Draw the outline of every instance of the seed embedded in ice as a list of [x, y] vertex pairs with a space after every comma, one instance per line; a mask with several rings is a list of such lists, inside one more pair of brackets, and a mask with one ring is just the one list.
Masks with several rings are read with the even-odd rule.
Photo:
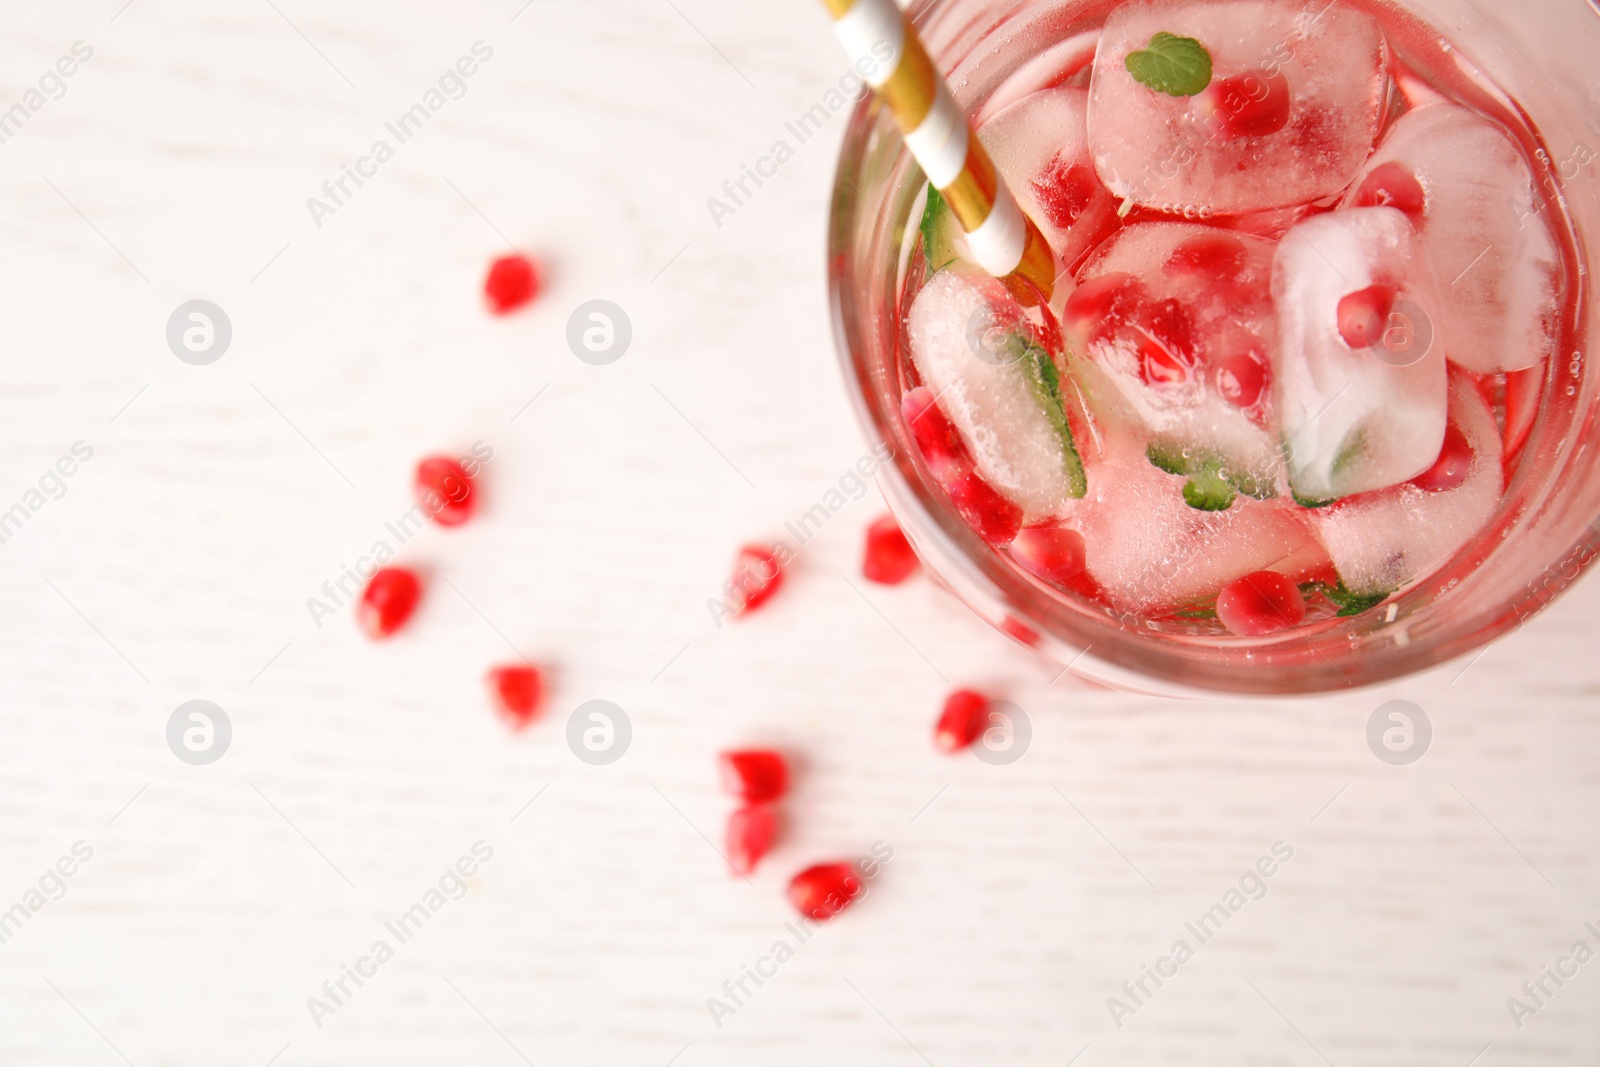
[[1212, 130], [1219, 136], [1229, 139], [1265, 136], [1279, 132], [1287, 125], [1291, 114], [1292, 97], [1287, 78], [1281, 73], [1266, 74], [1250, 72], [1212, 83], [1201, 98], [1201, 106], [1210, 120]]
[[1081, 576], [1085, 568], [1086, 544], [1081, 533], [1069, 528], [1054, 526], [1037, 526], [1023, 529], [1010, 544], [1009, 553], [1025, 569], [1043, 580], [1059, 584], [1068, 583]]
[[1362, 183], [1357, 193], [1355, 206], [1364, 207], [1387, 206], [1397, 208], [1417, 221], [1425, 214], [1427, 203], [1426, 193], [1412, 171], [1402, 163], [1392, 161], [1383, 164], [1372, 171]]
[[1024, 516], [1022, 509], [1005, 498], [975, 473], [965, 472], [943, 486], [962, 518], [989, 544], [998, 547], [1009, 544], [1020, 530]]
[[1350, 348], [1358, 350], [1370, 348], [1379, 342], [1384, 333], [1398, 293], [1397, 286], [1381, 283], [1344, 296], [1339, 302], [1337, 315], [1338, 327], [1341, 337]]
[[1143, 309], [1133, 327], [1143, 378], [1150, 385], [1175, 385], [1188, 380], [1195, 361], [1192, 319], [1177, 299], [1167, 298]]
[[1228, 233], [1203, 233], [1187, 239], [1176, 246], [1166, 261], [1165, 270], [1169, 275], [1205, 281], [1232, 281], [1245, 269], [1250, 253], [1242, 240]]
[[1098, 183], [1091, 169], [1086, 165], [1072, 161], [1064, 155], [1058, 155], [1044, 172], [1034, 178], [1030, 184], [1047, 218], [1059, 229], [1066, 230], [1076, 223], [1092, 202]]
[[1447, 427], [1440, 456], [1431, 468], [1413, 480], [1412, 484], [1431, 492], [1442, 492], [1459, 488], [1467, 479], [1474, 455], [1471, 446], [1463, 432], [1456, 425], [1452, 424]]
[[1254, 408], [1264, 394], [1268, 380], [1268, 361], [1263, 350], [1258, 347], [1253, 347], [1226, 358], [1216, 367], [1215, 380], [1218, 391], [1224, 399], [1233, 405], [1242, 409]]
[[1284, 575], [1270, 571], [1261, 571], [1243, 577], [1226, 587], [1218, 597], [1216, 611], [1219, 621], [1234, 635], [1244, 637], [1263, 636], [1296, 626], [1305, 618], [1305, 601], [1298, 587]]
[[1079, 286], [1068, 299], [1063, 311], [1062, 326], [1078, 338], [1093, 342], [1107, 339], [1134, 314], [1143, 296], [1144, 288], [1141, 282], [1129, 272], [1115, 272], [1098, 277]]

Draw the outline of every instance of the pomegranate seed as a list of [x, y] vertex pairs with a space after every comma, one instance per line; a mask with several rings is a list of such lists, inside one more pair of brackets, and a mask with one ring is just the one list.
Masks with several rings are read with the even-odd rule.
[[743, 615], [755, 610], [771, 598], [782, 584], [783, 573], [781, 563], [769, 547], [758, 545], [747, 545], [740, 549], [737, 556], [732, 580], [733, 594], [738, 605], [735, 615]]
[[1510, 459], [1526, 442], [1538, 413], [1547, 368], [1542, 364], [1533, 368], [1508, 372], [1506, 376], [1505, 411], [1505, 456]]
[[954, 692], [947, 698], [936, 727], [935, 740], [938, 747], [948, 753], [957, 752], [970, 746], [981, 734], [987, 722], [988, 697], [975, 691], [962, 689]]
[[1047, 219], [1060, 229], [1066, 230], [1076, 223], [1091, 203], [1098, 183], [1091, 169], [1084, 164], [1071, 162], [1064, 156], [1058, 155], [1044, 172], [1035, 177], [1030, 183]]
[[1026, 570], [1044, 580], [1060, 584], [1068, 582], [1082, 574], [1085, 566], [1086, 548], [1083, 536], [1075, 530], [1053, 526], [1039, 526], [1023, 529], [1010, 544], [1009, 553]]
[[1426, 193], [1411, 169], [1398, 162], [1392, 161], [1383, 164], [1373, 170], [1362, 183], [1357, 192], [1356, 206], [1363, 207], [1386, 206], [1393, 207], [1419, 220], [1426, 212]]
[[422, 589], [421, 581], [413, 571], [403, 568], [381, 568], [373, 574], [362, 593], [358, 613], [361, 627], [375, 640], [390, 637], [403, 626], [413, 613], [420, 600]]
[[1188, 379], [1193, 363], [1193, 330], [1188, 313], [1178, 301], [1170, 298], [1149, 306], [1141, 313], [1139, 322], [1134, 325], [1135, 343], [1140, 356], [1141, 373], [1146, 383], [1152, 385], [1176, 385]]
[[1431, 468], [1413, 480], [1412, 484], [1431, 492], [1442, 492], [1459, 488], [1467, 479], [1474, 456], [1470, 443], [1460, 429], [1454, 424], [1447, 426], [1440, 455]]
[[754, 805], [738, 809], [729, 816], [725, 840], [726, 853], [733, 870], [745, 876], [754, 872], [760, 859], [769, 851], [777, 836], [777, 819], [772, 809], [764, 805]]
[[1248, 249], [1242, 240], [1225, 233], [1210, 233], [1192, 237], [1179, 244], [1170, 255], [1165, 265], [1166, 272], [1171, 275], [1206, 280], [1233, 280], [1245, 269], [1248, 259]]
[[866, 890], [852, 864], [840, 862], [812, 866], [793, 876], [788, 888], [788, 898], [801, 915], [820, 921], [826, 921], [841, 911]]
[[945, 473], [965, 464], [967, 453], [957, 431], [938, 408], [932, 391], [926, 387], [918, 387], [904, 394], [901, 406], [902, 415], [923, 458], [936, 477], [943, 481]]
[[511, 254], [495, 259], [492, 263], [484, 283], [484, 293], [490, 311], [498, 315], [503, 315], [530, 302], [537, 294], [539, 286], [539, 273], [533, 261], [520, 254]]
[[1365, 289], [1348, 294], [1339, 301], [1337, 319], [1339, 332], [1345, 343], [1353, 349], [1362, 350], [1377, 344], [1385, 331], [1398, 291], [1394, 285], [1376, 284]]
[[719, 761], [723, 790], [753, 804], [766, 803], [778, 799], [786, 792], [788, 781], [787, 763], [780, 753], [770, 750], [745, 750], [720, 753]]
[[487, 676], [499, 712], [509, 725], [516, 729], [524, 728], [532, 721], [539, 709], [544, 695], [545, 681], [541, 672], [532, 666], [520, 664], [493, 668]]
[[1024, 515], [1022, 509], [1001, 495], [975, 473], [965, 472], [943, 487], [964, 520], [990, 545], [1003, 546], [1010, 543], [1021, 529]]
[[879, 584], [894, 585], [904, 581], [918, 570], [919, 560], [907, 539], [892, 516], [885, 515], [874, 521], [867, 530], [862, 569], [863, 576], [868, 580]]
[[417, 500], [427, 514], [438, 524], [446, 527], [459, 525], [467, 521], [475, 511], [475, 497], [473, 479], [456, 460], [441, 455], [424, 459], [417, 467], [414, 480], [414, 493]]
[[1262, 137], [1278, 132], [1287, 125], [1290, 117], [1292, 98], [1287, 79], [1280, 73], [1269, 75], [1251, 72], [1213, 82], [1202, 96], [1201, 105], [1207, 112], [1216, 133], [1225, 138]]
[[1001, 631], [1014, 640], [1030, 648], [1037, 648], [1040, 642], [1040, 635], [1028, 625], [1009, 615], [1004, 618], [999, 627]]
[[1064, 327], [1080, 340], [1099, 341], [1108, 338], [1133, 315], [1143, 295], [1143, 284], [1130, 273], [1116, 272], [1087, 281], [1074, 290], [1064, 307], [1061, 321]]
[[1268, 380], [1267, 360], [1259, 348], [1251, 348], [1226, 358], [1216, 367], [1215, 380], [1219, 392], [1225, 400], [1237, 407], [1247, 409], [1254, 407], [1262, 397]]
[[1233, 634], [1243, 637], [1263, 636], [1298, 625], [1305, 616], [1305, 603], [1299, 588], [1286, 577], [1276, 572], [1262, 571], [1240, 578], [1225, 588], [1218, 597], [1216, 609], [1218, 619]]

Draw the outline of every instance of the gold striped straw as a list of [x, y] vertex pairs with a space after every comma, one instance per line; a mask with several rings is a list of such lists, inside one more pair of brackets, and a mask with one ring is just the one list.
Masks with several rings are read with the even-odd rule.
[[[958, 106], [946, 81], [939, 75], [908, 20], [891, 0], [823, 0], [833, 17], [835, 32], [856, 68], [887, 104], [904, 136], [907, 145], [935, 189], [939, 190], [966, 234], [969, 250], [982, 268], [999, 279], [1015, 274], [1031, 281], [1050, 299], [1056, 275], [1054, 254], [1036, 225], [1024, 214]], [[890, 54], [886, 61], [879, 53], [887, 43]]]

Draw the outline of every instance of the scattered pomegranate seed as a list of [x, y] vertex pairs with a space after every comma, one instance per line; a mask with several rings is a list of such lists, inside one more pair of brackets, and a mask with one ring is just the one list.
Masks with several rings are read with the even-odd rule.
[[1380, 283], [1347, 295], [1340, 300], [1337, 312], [1338, 330], [1345, 343], [1353, 349], [1361, 350], [1369, 348], [1378, 343], [1384, 333], [1398, 293], [1396, 286]]
[[545, 688], [545, 678], [537, 668], [524, 664], [495, 667], [488, 674], [488, 680], [500, 715], [515, 729], [525, 728], [533, 719], [541, 706]]
[[1251, 72], [1213, 82], [1202, 96], [1201, 107], [1206, 110], [1218, 135], [1227, 138], [1260, 137], [1278, 132], [1288, 124], [1291, 112], [1292, 98], [1287, 79], [1280, 73], [1269, 75]]
[[1200, 280], [1232, 280], [1244, 270], [1248, 261], [1248, 249], [1242, 240], [1225, 233], [1199, 234], [1180, 243], [1170, 255], [1165, 265], [1166, 273], [1178, 277], [1188, 277]]
[[981, 734], [987, 722], [988, 697], [975, 691], [963, 689], [953, 692], [947, 699], [936, 727], [935, 740], [938, 747], [948, 753], [957, 752], [970, 746]]
[[1005, 498], [974, 473], [966, 472], [944, 486], [946, 492], [962, 517], [987, 543], [998, 547], [1008, 544], [1014, 539], [1021, 528], [1024, 516], [1022, 509]]
[[725, 841], [727, 856], [734, 871], [744, 876], [753, 873], [760, 859], [770, 850], [777, 834], [777, 819], [772, 809], [763, 804], [739, 808], [729, 816]]
[[373, 639], [383, 639], [391, 636], [403, 626], [413, 613], [420, 600], [422, 589], [421, 581], [413, 571], [403, 568], [381, 568], [373, 574], [362, 593], [358, 611], [360, 625]]
[[1413, 480], [1412, 484], [1431, 492], [1442, 492], [1458, 488], [1467, 480], [1474, 454], [1470, 444], [1460, 429], [1452, 424], [1447, 427], [1439, 457], [1431, 468]]
[[1144, 290], [1142, 283], [1130, 273], [1116, 272], [1087, 281], [1075, 289], [1065, 304], [1061, 320], [1063, 327], [1080, 339], [1099, 341], [1112, 336], [1134, 313], [1143, 296]]
[[1058, 155], [1044, 172], [1035, 177], [1030, 184], [1039, 201], [1045, 215], [1056, 227], [1065, 230], [1077, 222], [1092, 201], [1098, 182], [1090, 167], [1083, 164], [1070, 162], [1066, 157]]
[[788, 781], [787, 763], [780, 753], [770, 750], [740, 750], [720, 753], [719, 761], [723, 790], [753, 804], [768, 803], [779, 798], [786, 792]]
[[533, 261], [519, 253], [499, 257], [492, 262], [484, 283], [484, 293], [490, 311], [498, 315], [503, 315], [530, 302], [537, 295], [539, 284], [539, 273]]
[[1362, 183], [1357, 192], [1356, 205], [1360, 207], [1391, 206], [1419, 220], [1426, 212], [1426, 193], [1412, 171], [1400, 162], [1391, 161], [1383, 164], [1373, 170]]
[[1305, 616], [1305, 603], [1299, 588], [1284, 575], [1269, 571], [1261, 571], [1240, 578], [1225, 588], [1218, 597], [1216, 609], [1218, 619], [1233, 634], [1243, 637], [1263, 636], [1298, 625]]
[[1083, 536], [1075, 530], [1056, 526], [1037, 526], [1023, 529], [1010, 544], [1009, 552], [1019, 565], [1041, 579], [1058, 584], [1067, 583], [1081, 575], [1085, 567], [1086, 545]]
[[783, 573], [781, 564], [771, 549], [760, 545], [745, 545], [738, 553], [732, 578], [733, 594], [738, 605], [735, 615], [743, 615], [755, 610], [771, 598], [782, 584]]
[[958, 432], [938, 408], [933, 391], [925, 387], [917, 387], [904, 394], [901, 406], [902, 415], [925, 461], [936, 477], [943, 481], [945, 473], [965, 463], [967, 454]]
[[919, 560], [906, 537], [892, 516], [886, 515], [874, 521], [867, 529], [862, 567], [863, 577], [877, 584], [894, 585], [903, 582], [915, 573], [919, 566]]
[[866, 890], [852, 864], [840, 862], [812, 866], [793, 876], [788, 888], [788, 898], [801, 915], [820, 921], [826, 921], [841, 911]]
[[1253, 408], [1259, 401], [1265, 390], [1269, 375], [1266, 356], [1257, 348], [1252, 348], [1226, 358], [1217, 365], [1215, 380], [1219, 392], [1230, 404], [1243, 409]]
[[456, 460], [443, 456], [433, 456], [419, 462], [414, 479], [414, 495], [426, 513], [438, 524], [446, 527], [459, 525], [467, 521], [474, 512], [476, 503], [473, 480]]

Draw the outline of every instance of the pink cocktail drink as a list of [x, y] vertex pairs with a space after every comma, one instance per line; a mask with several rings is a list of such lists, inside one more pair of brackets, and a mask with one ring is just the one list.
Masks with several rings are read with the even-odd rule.
[[984, 277], [936, 191], [920, 195], [905, 233], [896, 302], [899, 410], [925, 479], [990, 550], [1045, 595], [1152, 640], [1201, 643], [1248, 656], [1361, 621], [1364, 636], [1400, 618], [1405, 596], [1466, 559], [1495, 531], [1541, 415], [1541, 396], [1583, 341], [1579, 244], [1533, 127], [1514, 103], [1420, 22], [1386, 5], [1330, 0], [1135, 0], [1080, 9], [1069, 32], [992, 94], [977, 116], [978, 136], [1057, 256], [1059, 280], [1049, 300], [1028, 284]]

